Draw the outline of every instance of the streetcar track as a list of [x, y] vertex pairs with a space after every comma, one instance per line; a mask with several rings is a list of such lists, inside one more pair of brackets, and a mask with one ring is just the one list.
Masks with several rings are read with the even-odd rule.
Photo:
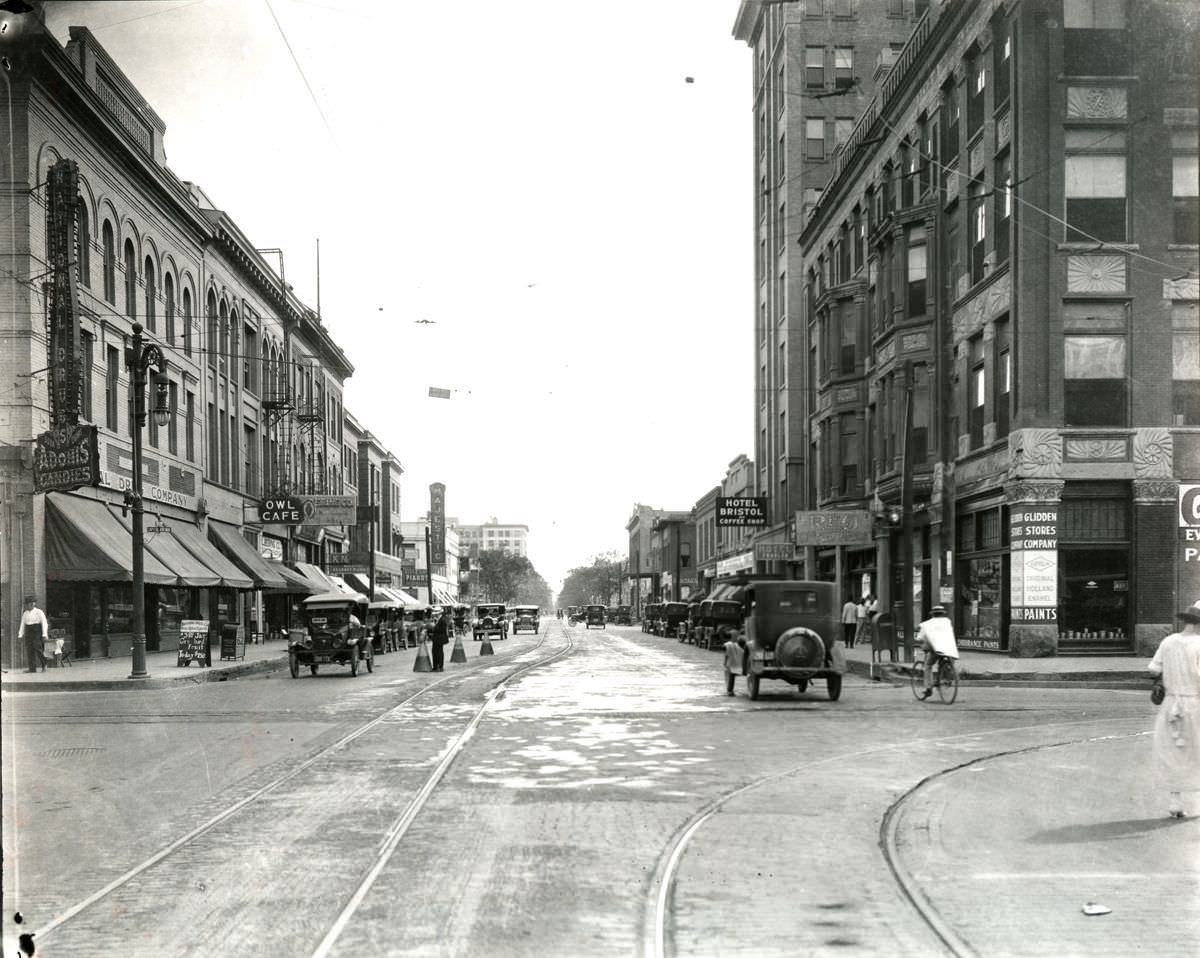
[[[650, 941], [646, 952], [656, 958], [667, 958], [669, 945], [667, 927], [677, 870], [689, 843], [708, 821], [730, 802], [761, 787], [799, 773], [849, 760], [857, 760], [880, 754], [941, 745], [963, 740], [1062, 727], [1068, 728], [1130, 720], [1134, 717], [1103, 716], [1091, 719], [1051, 722], [988, 730], [978, 730], [951, 735], [876, 746], [829, 756], [758, 777], [707, 802], [682, 825], [660, 859], [662, 863], [651, 883], [651, 894], [647, 910], [652, 917], [652, 924], [646, 931]], [[888, 815], [904, 798], [929, 781], [947, 772], [1005, 755], [1095, 741], [1144, 735], [1144, 731], [1115, 735], [1096, 736], [1042, 744], [1011, 750], [1003, 750], [973, 759], [951, 769], [944, 769], [923, 779], [885, 812], [885, 825], [889, 822]], [[930, 919], [904, 885], [904, 881], [893, 866], [892, 871], [902, 892], [933, 932], [954, 955], [964, 958], [975, 958], [973, 950], [958, 950], [930, 923]], [[883, 856], [891, 862], [886, 847]], [[958, 938], [946, 929], [951, 940]], [[914, 878], [909, 886], [916, 887]]]
[[[254, 803], [278, 789], [318, 763], [374, 729], [427, 693], [459, 679], [481, 673], [484, 668], [474, 668], [466, 672], [454, 672], [434, 680], [366, 722], [355, 727], [266, 783], [190, 830], [81, 901], [68, 908], [31, 934], [40, 942], [83, 912], [100, 902], [147, 871], [183, 849]], [[529, 671], [557, 658], [574, 648], [573, 638], [563, 630], [569, 644], [548, 657], [510, 669], [485, 693], [485, 702], [471, 721], [476, 724], [493, 700], [495, 689], [502, 686], [514, 676]], [[536, 645], [516, 652], [515, 657], [537, 651], [550, 635], [543, 633]], [[454, 746], [447, 750], [447, 757], [453, 758], [468, 739], [460, 735]], [[450, 763], [443, 758], [437, 769], [448, 768]], [[445, 772], [434, 769], [439, 780]], [[193, 722], [196, 716], [187, 716]]]

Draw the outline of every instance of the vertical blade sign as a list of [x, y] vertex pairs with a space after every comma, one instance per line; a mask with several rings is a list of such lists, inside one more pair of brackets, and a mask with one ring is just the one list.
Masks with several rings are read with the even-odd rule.
[[50, 169], [48, 180], [48, 248], [52, 279], [49, 285], [50, 301], [48, 312], [47, 346], [50, 381], [51, 427], [56, 428], [78, 424], [81, 404], [81, 382], [79, 374], [79, 350], [80, 327], [75, 257], [79, 182], [77, 165], [71, 160], [61, 159]]
[[445, 546], [445, 485], [441, 483], [432, 483], [430, 487], [430, 565], [442, 564], [446, 563]]

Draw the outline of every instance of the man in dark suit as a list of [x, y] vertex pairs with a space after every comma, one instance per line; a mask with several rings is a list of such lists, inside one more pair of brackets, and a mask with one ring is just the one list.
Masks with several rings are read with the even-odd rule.
[[448, 641], [450, 626], [450, 613], [444, 606], [432, 630], [432, 671], [439, 672], [444, 671], [444, 648]]

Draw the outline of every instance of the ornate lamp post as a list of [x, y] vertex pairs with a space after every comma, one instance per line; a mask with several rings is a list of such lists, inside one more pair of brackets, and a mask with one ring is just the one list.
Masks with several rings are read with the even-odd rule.
[[133, 405], [132, 454], [133, 488], [125, 492], [125, 505], [132, 510], [132, 570], [133, 630], [131, 679], [147, 678], [144, 609], [144, 548], [142, 484], [142, 430], [147, 420], [145, 389], [149, 368], [157, 369], [152, 378], [154, 397], [153, 413], [157, 425], [166, 426], [170, 421], [169, 390], [165, 359], [160, 348], [152, 343], [143, 343], [141, 325], [134, 322], [132, 345], [125, 351], [125, 361], [131, 375], [131, 401]]

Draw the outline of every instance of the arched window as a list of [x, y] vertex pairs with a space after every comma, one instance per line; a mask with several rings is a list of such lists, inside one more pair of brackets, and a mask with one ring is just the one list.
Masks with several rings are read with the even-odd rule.
[[207, 297], [206, 314], [206, 325], [207, 335], [204, 347], [207, 351], [208, 363], [213, 369], [217, 368], [218, 337], [217, 332], [217, 309], [215, 295], [211, 290]]
[[260, 382], [264, 398], [270, 395], [272, 382], [270, 378], [270, 370], [269, 345], [265, 338], [261, 343], [261, 357]]
[[184, 351], [186, 356], [191, 357], [193, 352], [192, 335], [192, 303], [190, 290], [185, 287], [182, 294], [183, 316], [183, 331]]
[[144, 314], [146, 327], [151, 332], [156, 332], [156, 320], [155, 303], [156, 295], [155, 268], [152, 258], [148, 256], [145, 261], [144, 276], [145, 304]]
[[169, 272], [165, 272], [163, 278], [163, 290], [165, 321], [165, 337], [168, 344], [175, 346], [175, 308], [174, 285], [173, 277]]
[[113, 229], [111, 223], [105, 219], [102, 228], [103, 262], [104, 280], [104, 299], [111, 304], [115, 305], [116, 294], [115, 289], [115, 273], [116, 269], [115, 254], [115, 245]]
[[[316, 455], [316, 465], [313, 477], [323, 485], [325, 480], [325, 474], [324, 459], [322, 454], [319, 451]], [[319, 494], [328, 492], [328, 489], [314, 488], [313, 492]]]
[[125, 312], [131, 318], [136, 320], [136, 288], [137, 284], [136, 265], [136, 255], [132, 240], [127, 239], [124, 248], [125, 284]]
[[226, 357], [226, 368], [230, 370], [230, 375], [237, 377], [240, 365], [238, 361], [241, 350], [241, 333], [237, 309], [232, 309], [229, 314], [228, 333], [228, 348], [225, 352]]
[[219, 324], [218, 367], [223, 373], [228, 367], [230, 348], [229, 313], [227, 304], [223, 299], [219, 306]]
[[90, 227], [86, 205], [81, 197], [77, 202], [77, 211], [75, 249], [78, 282], [82, 287], [90, 288]]

